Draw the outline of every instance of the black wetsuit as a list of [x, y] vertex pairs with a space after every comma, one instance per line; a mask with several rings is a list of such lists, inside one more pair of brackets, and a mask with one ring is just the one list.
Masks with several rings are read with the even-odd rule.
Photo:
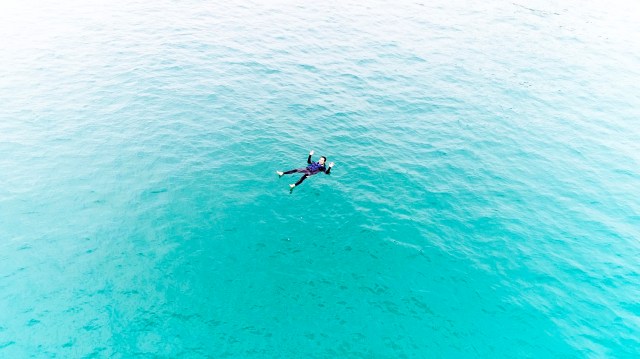
[[308, 166], [304, 168], [299, 168], [287, 171], [282, 174], [304, 173], [302, 177], [294, 184], [297, 186], [303, 182], [306, 178], [319, 172], [323, 172], [326, 174], [330, 174], [331, 168], [327, 168], [323, 165], [318, 162], [311, 162], [311, 155], [309, 155], [307, 160]]

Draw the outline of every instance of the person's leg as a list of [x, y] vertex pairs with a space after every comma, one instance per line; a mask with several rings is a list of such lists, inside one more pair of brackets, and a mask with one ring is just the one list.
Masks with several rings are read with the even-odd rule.
[[297, 186], [301, 184], [308, 176], [309, 175], [305, 174], [293, 185]]
[[312, 175], [312, 173], [308, 170], [306, 168], [300, 172], [305, 174], [294, 184], [290, 184], [291, 189], [299, 185], [308, 177]]
[[283, 172], [283, 174], [289, 174], [302, 172], [306, 169], [304, 169], [298, 168], [300, 169], [295, 169]]
[[291, 184], [289, 185], [292, 191], [294, 187], [295, 187], [302, 183], [308, 176], [308, 174], [304, 174], [295, 184]]
[[306, 168], [296, 168], [298, 169], [294, 169], [283, 172], [279, 171], [276, 171], [280, 178], [281, 177], [286, 174], [299, 173], [306, 173]]

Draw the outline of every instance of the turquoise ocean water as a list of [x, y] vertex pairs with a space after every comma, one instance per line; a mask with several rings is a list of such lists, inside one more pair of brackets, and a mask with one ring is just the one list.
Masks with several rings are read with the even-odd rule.
[[[640, 6], [633, 2], [601, 1], [373, 2], [345, 4], [341, 2], [243, 1], [238, 2], [134, 1], [0, 2], [0, 358], [420, 358], [427, 357], [638, 358], [640, 351]], [[287, 186], [298, 177], [278, 178], [274, 171], [303, 166], [311, 149], [337, 163], [331, 175], [315, 175], [290, 194]]]

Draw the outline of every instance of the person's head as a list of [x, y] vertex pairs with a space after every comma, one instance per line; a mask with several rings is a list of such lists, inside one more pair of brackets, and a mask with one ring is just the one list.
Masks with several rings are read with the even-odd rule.
[[321, 156], [319, 162], [322, 165], [324, 165], [326, 161], [326, 157], [325, 156]]

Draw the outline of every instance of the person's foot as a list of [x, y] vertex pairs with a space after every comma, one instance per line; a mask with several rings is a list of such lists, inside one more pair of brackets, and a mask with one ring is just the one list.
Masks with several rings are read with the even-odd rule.
[[280, 178], [281, 177], [282, 177], [284, 173], [285, 172], [280, 171], [276, 171], [276, 172]]
[[293, 184], [291, 184], [289, 185], [291, 189], [292, 189], [297, 185]]

